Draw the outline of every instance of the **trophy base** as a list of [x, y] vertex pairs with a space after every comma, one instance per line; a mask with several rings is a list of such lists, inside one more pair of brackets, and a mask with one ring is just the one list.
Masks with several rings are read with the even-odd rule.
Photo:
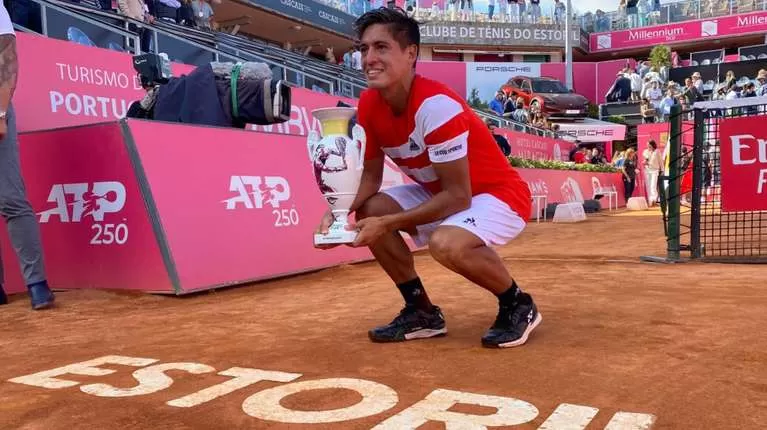
[[333, 224], [329, 229], [328, 234], [314, 234], [314, 241], [315, 245], [342, 244], [348, 244], [353, 243], [357, 236], [358, 232], [355, 230], [346, 230], [346, 225], [340, 224]]

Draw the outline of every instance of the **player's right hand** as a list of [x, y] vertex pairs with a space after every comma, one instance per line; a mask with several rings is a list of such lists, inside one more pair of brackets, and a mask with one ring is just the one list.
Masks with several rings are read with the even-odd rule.
[[[320, 223], [318, 227], [315, 231], [316, 234], [327, 234], [331, 225], [334, 222], [335, 218], [331, 210], [328, 210], [323, 216]], [[340, 244], [314, 244], [315, 248], [322, 249], [330, 249], [338, 246]]]

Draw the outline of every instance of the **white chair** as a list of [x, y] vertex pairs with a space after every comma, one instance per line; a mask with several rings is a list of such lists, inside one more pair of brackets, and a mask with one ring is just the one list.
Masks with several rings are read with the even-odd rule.
[[544, 212], [543, 217], [545, 222], [546, 218], [546, 213], [545, 209], [547, 208], [548, 204], [548, 199], [547, 195], [532, 195], [532, 197], [535, 201], [536, 213], [536, 223], [540, 223], [539, 222], [541, 211], [540, 204], [542, 200], [543, 202]]
[[608, 210], [613, 210], [613, 204], [612, 202], [615, 198], [615, 208], [617, 211], [618, 201], [618, 193], [614, 186], [609, 187], [599, 187], [595, 188], [593, 194], [592, 199], [596, 199], [597, 195], [608, 196]]

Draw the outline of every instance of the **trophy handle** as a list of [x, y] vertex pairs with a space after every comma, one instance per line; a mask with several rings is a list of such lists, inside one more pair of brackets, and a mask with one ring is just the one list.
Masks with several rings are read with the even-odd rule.
[[318, 143], [319, 143], [320, 139], [319, 134], [313, 130], [308, 133], [307, 139], [309, 156], [310, 160], [314, 157], [314, 153]]
[[366, 135], [364, 129], [359, 124], [355, 124], [352, 129], [352, 136], [355, 142], [360, 142], [359, 161], [358, 160], [357, 170], [362, 170], [364, 166], [365, 153], [366, 143]]

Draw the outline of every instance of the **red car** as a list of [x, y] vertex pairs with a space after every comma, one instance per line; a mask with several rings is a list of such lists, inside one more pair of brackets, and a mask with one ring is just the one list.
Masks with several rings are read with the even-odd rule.
[[589, 101], [586, 97], [573, 92], [558, 80], [547, 77], [534, 77], [518, 76], [509, 80], [501, 89], [507, 95], [522, 99], [526, 107], [533, 110], [538, 109], [549, 117], [576, 118], [587, 118]]

